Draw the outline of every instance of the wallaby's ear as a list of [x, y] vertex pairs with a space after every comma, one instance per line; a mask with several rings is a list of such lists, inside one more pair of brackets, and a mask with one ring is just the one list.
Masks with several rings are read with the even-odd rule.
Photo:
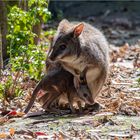
[[66, 19], [64, 19], [58, 24], [61, 25], [68, 24], [70, 22]]
[[84, 27], [84, 25], [85, 24], [81, 23], [75, 27], [74, 30], [74, 37], [78, 37], [82, 32]]

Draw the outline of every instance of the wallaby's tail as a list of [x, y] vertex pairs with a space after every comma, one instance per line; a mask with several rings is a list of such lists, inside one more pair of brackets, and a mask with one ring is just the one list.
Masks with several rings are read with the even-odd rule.
[[37, 94], [41, 88], [42, 83], [43, 79], [40, 81], [39, 82], [36, 86], [32, 94], [32, 96], [29, 103], [28, 104], [24, 112], [25, 113], [27, 114], [31, 108], [37, 96]]

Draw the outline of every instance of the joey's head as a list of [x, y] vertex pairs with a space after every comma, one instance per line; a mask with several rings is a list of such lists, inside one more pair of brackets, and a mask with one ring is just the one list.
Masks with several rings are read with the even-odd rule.
[[80, 23], [76, 25], [71, 24], [70, 22], [66, 20], [62, 20], [59, 25], [57, 31], [56, 35], [55, 35], [51, 45], [51, 50], [49, 54], [49, 58], [53, 61], [61, 59], [62, 60], [66, 57], [78, 56], [80, 54], [81, 50], [80, 46], [79, 37], [82, 32], [84, 28], [84, 24], [82, 23]]
[[84, 100], [85, 102], [86, 103], [91, 105], [94, 104], [94, 99], [93, 101], [92, 95], [87, 85], [88, 84], [80, 84], [79, 88], [77, 90], [78, 93], [80, 98]]
[[92, 97], [92, 94], [89, 89], [86, 81], [85, 78], [80, 76], [80, 82], [78, 79], [74, 78], [74, 85], [77, 91], [78, 96], [83, 100], [86, 101], [84, 102], [91, 105], [94, 104], [94, 101]]

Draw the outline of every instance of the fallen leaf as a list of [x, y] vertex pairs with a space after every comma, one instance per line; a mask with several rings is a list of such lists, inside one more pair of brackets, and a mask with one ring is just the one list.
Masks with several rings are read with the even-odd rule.
[[13, 116], [17, 115], [17, 113], [14, 109], [13, 111], [11, 111], [6, 115], [9, 116]]
[[33, 139], [33, 137], [29, 135], [28, 135], [24, 134], [26, 135], [21, 135], [21, 138], [24, 139], [29, 139], [27, 140]]
[[34, 133], [38, 136], [43, 135], [48, 135], [43, 132], [36, 132]]
[[9, 120], [5, 117], [1, 117], [0, 119], [0, 123], [1, 125], [8, 121]]
[[67, 136], [69, 135], [61, 131], [59, 131], [59, 140], [71, 139], [70, 138], [72, 137], [69, 136]]
[[26, 114], [23, 112], [17, 112], [17, 116], [20, 117], [24, 116]]
[[0, 133], [0, 139], [4, 139], [8, 136], [7, 135], [6, 133]]
[[11, 136], [13, 136], [15, 133], [15, 129], [14, 128], [10, 128], [10, 130], [9, 131]]

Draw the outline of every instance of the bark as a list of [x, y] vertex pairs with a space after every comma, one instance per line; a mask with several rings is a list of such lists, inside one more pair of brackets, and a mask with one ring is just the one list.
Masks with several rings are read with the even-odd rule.
[[28, 1], [26, 0], [19, 0], [19, 7], [23, 10], [28, 11]]
[[[41, 33], [41, 25], [42, 25], [42, 23], [38, 23], [37, 24], [33, 26], [33, 33], [35, 33], [37, 36], [35, 36], [35, 38], [34, 38], [34, 43], [37, 45], [39, 41], [40, 33]], [[22, 10], [28, 11], [28, 1], [27, 0], [19, 0], [19, 6]], [[33, 6], [37, 6], [37, 5], [33, 5]], [[41, 19], [41, 18], [40, 18]], [[40, 20], [41, 21], [41, 20]]]
[[[41, 31], [42, 19], [41, 18], [37, 13], [36, 18], [39, 18], [40, 22], [35, 24], [33, 27], [32, 32], [33, 30], [33, 34], [34, 32], [37, 36], [34, 37], [34, 44], [37, 45], [39, 41]], [[37, 3], [34, 3], [31, 8], [34, 7], [36, 7], [37, 9], [38, 4], [38, 0]]]
[[3, 61], [2, 48], [2, 41], [1, 28], [0, 31], [0, 78], [1, 76], [1, 71], [3, 68]]
[[39, 23], [33, 26], [33, 33], [34, 33], [38, 36], [35, 36], [34, 41], [35, 44], [37, 45], [38, 44], [41, 31], [41, 23]]
[[0, 23], [2, 38], [2, 49], [3, 57], [5, 60], [8, 56], [7, 55], [7, 42], [6, 38], [7, 32], [7, 14], [6, 1], [2, 0], [0, 0]]

